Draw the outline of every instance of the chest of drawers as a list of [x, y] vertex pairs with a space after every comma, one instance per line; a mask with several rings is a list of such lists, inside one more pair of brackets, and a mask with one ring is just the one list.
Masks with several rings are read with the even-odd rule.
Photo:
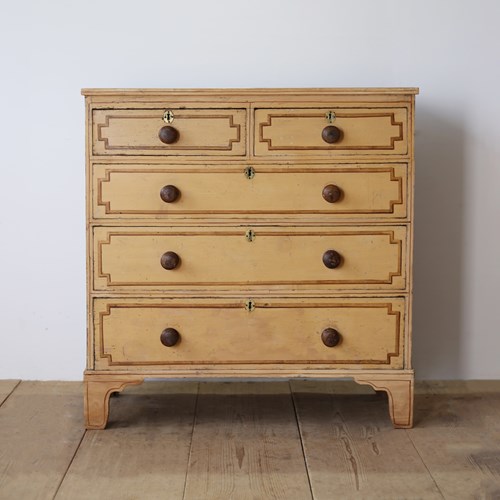
[[417, 89], [328, 89], [134, 90], [86, 89], [87, 184], [88, 354], [84, 378], [86, 428], [103, 429], [107, 423], [110, 394], [147, 378], [276, 377], [350, 378], [388, 393], [389, 411], [395, 427], [412, 427], [413, 373], [411, 362], [411, 328], [414, 100]]

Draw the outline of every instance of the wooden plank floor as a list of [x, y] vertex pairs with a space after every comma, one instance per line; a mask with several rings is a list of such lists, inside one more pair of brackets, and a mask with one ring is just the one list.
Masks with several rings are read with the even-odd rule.
[[0, 407], [3, 403], [10, 395], [20, 382], [19, 380], [0, 380]]
[[109, 424], [106, 431], [87, 431], [83, 429], [82, 384], [63, 382], [22, 382], [0, 380], [0, 499], [150, 499], [185, 500], [358, 499], [500, 499], [500, 381], [462, 382], [429, 382], [416, 384], [415, 428], [395, 431], [390, 424], [385, 394], [373, 392], [370, 388], [343, 381], [243, 382], [151, 382], [127, 389], [112, 400]]

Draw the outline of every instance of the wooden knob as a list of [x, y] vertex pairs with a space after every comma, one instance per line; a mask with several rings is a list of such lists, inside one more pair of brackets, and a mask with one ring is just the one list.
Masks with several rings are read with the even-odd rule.
[[337, 346], [340, 342], [341, 341], [341, 337], [340, 333], [336, 330], [332, 328], [327, 328], [321, 333], [321, 338], [325, 346], [329, 347], [333, 347]]
[[176, 329], [172, 328], [167, 328], [161, 333], [160, 338], [161, 342], [164, 346], [171, 347], [178, 343], [180, 336], [179, 332]]
[[160, 129], [159, 134], [159, 138], [163, 143], [168, 144], [172, 144], [178, 141], [179, 137], [179, 133], [178, 130], [171, 126], [164, 126]]
[[324, 141], [330, 144], [332, 144], [338, 142], [341, 138], [342, 134], [341, 130], [337, 127], [332, 125], [329, 125], [324, 128], [322, 132], [322, 137]]
[[322, 192], [322, 195], [325, 200], [330, 203], [334, 203], [338, 201], [339, 201], [342, 196], [343, 192], [342, 191], [338, 186], [332, 184], [328, 184], [330, 185], [325, 186]]
[[342, 257], [339, 253], [334, 250], [327, 250], [323, 255], [322, 259], [324, 264], [327, 268], [334, 269], [338, 267], [339, 267], [342, 262]]
[[180, 257], [175, 252], [169, 251], [164, 253], [161, 257], [161, 265], [164, 269], [168, 270], [172, 270], [179, 266], [180, 261]]
[[176, 201], [179, 197], [180, 196], [180, 192], [178, 188], [176, 186], [172, 185], [165, 185], [160, 191], [160, 196], [163, 201], [167, 203], [172, 203]]

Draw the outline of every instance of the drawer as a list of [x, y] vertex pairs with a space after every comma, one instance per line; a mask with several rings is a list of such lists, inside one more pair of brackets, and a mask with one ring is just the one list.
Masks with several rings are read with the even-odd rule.
[[[92, 131], [92, 151], [94, 155], [134, 155], [157, 156], [185, 155], [196, 156], [226, 155], [241, 156], [246, 154], [246, 109], [169, 108], [175, 118], [168, 125], [163, 119], [165, 108], [147, 109], [94, 109], [92, 115], [93, 124]], [[175, 132], [165, 139], [176, 141], [169, 144], [160, 141], [159, 132], [164, 127], [172, 127]]]
[[[408, 155], [408, 107], [366, 108], [335, 107], [333, 108], [282, 108], [256, 109], [254, 133], [255, 141], [255, 155], [310, 155], [327, 157], [380, 154], [387, 155]], [[339, 130], [338, 139], [333, 143], [326, 142], [323, 138], [324, 128], [333, 126]], [[336, 118], [330, 123], [325, 116], [332, 110]]]
[[[334, 365], [366, 365], [383, 368], [402, 368], [403, 352], [404, 299], [400, 298], [358, 299], [260, 300], [255, 298], [253, 311], [246, 310], [243, 300], [214, 300], [188, 299], [166, 300], [140, 299], [94, 299], [94, 328], [96, 368], [159, 365], [194, 364], [275, 364], [294, 363]], [[328, 343], [337, 345], [326, 346], [323, 339]]]
[[109, 165], [95, 164], [94, 168], [93, 211], [95, 218], [111, 217], [120, 218], [124, 215], [138, 217], [199, 214], [212, 215], [222, 214], [235, 215], [243, 218], [260, 214], [328, 214], [340, 218], [404, 218], [407, 214], [406, 196], [407, 190], [407, 164], [326, 167], [319, 165], [305, 165], [294, 167], [271, 167], [256, 166], [245, 174], [245, 165], [240, 165], [229, 168], [181, 166], [160, 167], [152, 165]]
[[339, 227], [334, 229], [284, 228], [202, 228], [194, 230], [156, 227], [146, 228], [120, 228], [94, 227], [94, 286], [95, 290], [118, 289], [140, 289], [155, 290], [200, 288], [204, 290], [236, 287], [245, 290], [253, 287], [314, 288], [328, 286], [330, 290], [345, 289], [374, 289], [401, 290], [405, 288], [406, 226], [368, 226], [355, 228]]

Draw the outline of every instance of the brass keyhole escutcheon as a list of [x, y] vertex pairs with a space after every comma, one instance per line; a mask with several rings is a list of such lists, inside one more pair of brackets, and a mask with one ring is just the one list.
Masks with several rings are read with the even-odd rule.
[[171, 110], [167, 110], [164, 112], [163, 119], [164, 122], [169, 124], [173, 122], [175, 117], [174, 118], [174, 114]]
[[329, 123], [333, 123], [335, 121], [336, 117], [335, 113], [332, 111], [328, 111], [325, 116], [328, 122]]
[[255, 304], [253, 300], [247, 300], [245, 303], [245, 310], [249, 312], [252, 312], [255, 308]]
[[255, 237], [256, 236], [254, 231], [251, 229], [250, 229], [246, 231], [245, 236], [248, 242], [250, 242], [254, 241]]
[[244, 173], [246, 178], [249, 179], [253, 179], [255, 175], [255, 170], [253, 167], [249, 166], [244, 169]]

